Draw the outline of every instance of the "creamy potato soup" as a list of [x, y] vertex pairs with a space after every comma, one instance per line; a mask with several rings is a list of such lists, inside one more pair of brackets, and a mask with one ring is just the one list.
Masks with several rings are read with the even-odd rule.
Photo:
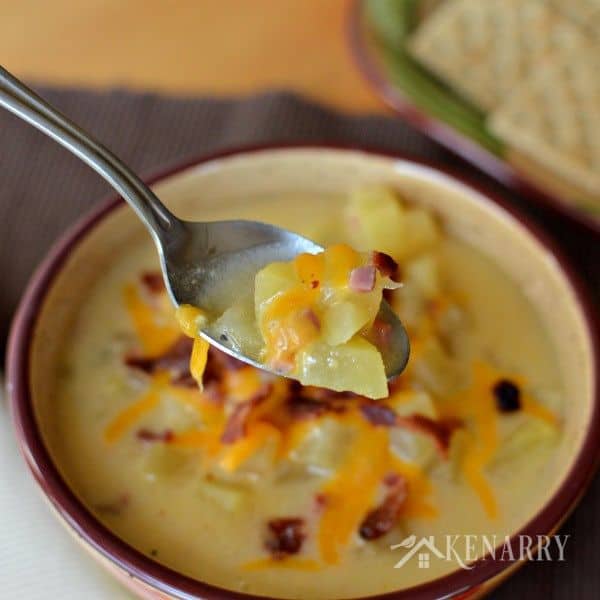
[[[405, 324], [413, 347], [406, 372], [390, 383], [387, 398], [373, 399], [353, 393], [308, 386], [260, 372], [212, 349], [205, 356], [192, 356], [192, 340], [182, 334], [162, 285], [154, 248], [149, 240], [136, 242], [101, 274], [83, 299], [74, 327], [65, 334], [65, 349], [56, 397], [53, 451], [69, 483], [93, 513], [124, 540], [151, 558], [187, 575], [228, 589], [284, 598], [348, 598], [402, 589], [454, 570], [457, 564], [432, 558], [428, 569], [420, 569], [416, 559], [394, 570], [406, 548], [389, 549], [412, 535], [485, 534], [501, 541], [523, 524], [535, 511], [555, 482], [563, 409], [562, 388], [551, 347], [535, 311], [515, 284], [492, 262], [470, 246], [448, 235], [443, 222], [390, 191], [379, 187], [357, 197], [317, 196], [261, 197], [242, 204], [214, 207], [203, 218], [253, 218], [299, 231], [323, 245], [349, 244], [358, 250], [386, 252], [398, 266], [394, 277], [403, 286], [383, 293]], [[255, 317], [234, 318], [226, 324], [232, 335]], [[205, 369], [203, 388], [200, 392], [189, 368]]]

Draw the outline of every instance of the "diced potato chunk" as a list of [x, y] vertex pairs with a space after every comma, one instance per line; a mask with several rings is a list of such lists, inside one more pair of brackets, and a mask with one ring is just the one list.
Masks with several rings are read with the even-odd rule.
[[[436, 456], [436, 447], [430, 437], [419, 432], [400, 428], [395, 428], [390, 431], [390, 440], [393, 451], [403, 460], [424, 467], [430, 466]], [[396, 400], [392, 397], [391, 402], [396, 413], [401, 416], [407, 416], [418, 414], [434, 419], [438, 419], [438, 413], [430, 395], [423, 391], [416, 391], [412, 392], [404, 392]]]
[[358, 190], [350, 196], [345, 215], [349, 236], [356, 248], [364, 250], [375, 248], [390, 255], [400, 262], [433, 247], [440, 238], [438, 226], [433, 216], [425, 210], [417, 208], [404, 208], [393, 190], [386, 187], [372, 187]]
[[474, 340], [469, 321], [465, 311], [455, 304], [450, 304], [438, 317], [436, 323], [439, 336], [445, 347], [447, 347], [452, 355], [461, 358], [467, 359], [472, 355], [474, 348]]
[[200, 482], [199, 490], [202, 495], [215, 503], [222, 508], [230, 512], [234, 512], [240, 509], [246, 500], [249, 492], [240, 486], [226, 482], [219, 481], [215, 479], [209, 479], [205, 478]]
[[440, 294], [440, 286], [437, 257], [433, 253], [428, 253], [409, 261], [405, 267], [405, 282], [414, 284], [425, 300], [432, 300]]
[[430, 437], [422, 433], [401, 428], [393, 428], [390, 432], [390, 445], [393, 452], [401, 459], [406, 462], [414, 464], [424, 468], [430, 467], [437, 455], [435, 444]]
[[357, 304], [350, 301], [340, 301], [326, 308], [323, 314], [321, 325], [323, 338], [328, 345], [337, 345], [346, 342], [356, 334], [369, 320], [370, 314]]
[[371, 292], [360, 294], [348, 294], [346, 298], [325, 307], [322, 316], [322, 334], [325, 341], [331, 345], [337, 345], [346, 342], [362, 329], [372, 323], [379, 310], [381, 303], [381, 292], [375, 290]]
[[409, 398], [402, 398], [401, 401], [394, 401], [394, 398], [391, 400], [396, 413], [401, 416], [407, 416], [415, 414], [419, 414], [434, 419], [438, 419], [438, 412], [431, 397], [427, 392], [421, 391], [413, 391], [411, 392], [404, 392], [401, 394], [410, 394]]
[[[258, 357], [263, 344], [261, 336], [256, 323], [254, 306], [252, 298], [248, 297], [241, 300], [225, 311], [208, 329], [211, 334], [217, 339], [220, 339], [236, 350], [242, 352], [251, 357]], [[226, 339], [220, 337], [224, 335]]]
[[451, 481], [457, 481], [460, 476], [460, 472], [463, 460], [469, 444], [469, 437], [471, 433], [464, 429], [458, 429], [453, 432], [450, 441], [450, 445], [448, 451], [448, 462]]
[[331, 345], [335, 345], [346, 342], [361, 330], [372, 325], [380, 309], [384, 289], [394, 289], [401, 285], [376, 272], [375, 284], [372, 290], [364, 292], [351, 290], [348, 286], [338, 287], [333, 287], [329, 293], [322, 298], [322, 332], [324, 340]]
[[425, 344], [421, 354], [416, 359], [414, 365], [414, 372], [417, 379], [432, 393], [439, 397], [447, 397], [460, 390], [466, 383], [465, 367], [449, 356], [436, 339], [430, 339]]
[[399, 259], [407, 258], [430, 249], [439, 241], [440, 235], [438, 226], [433, 216], [428, 211], [421, 209], [415, 208], [406, 210], [403, 233], [403, 242], [402, 253]]
[[405, 219], [404, 210], [393, 191], [386, 187], [373, 187], [358, 190], [351, 195], [344, 214], [350, 238], [354, 246], [363, 251], [375, 249], [388, 254], [397, 259], [404, 255], [404, 245]]
[[256, 312], [256, 319], [259, 323], [263, 313], [270, 300], [275, 296], [293, 287], [297, 282], [296, 276], [293, 263], [276, 262], [266, 266], [257, 273], [255, 280], [255, 294], [254, 301]]
[[354, 435], [354, 431], [345, 424], [333, 418], [323, 418], [311, 428], [300, 444], [293, 450], [290, 456], [291, 460], [306, 466], [308, 471], [318, 475], [329, 476], [343, 463], [351, 446]]
[[425, 298], [415, 283], [410, 281], [404, 281], [402, 287], [393, 291], [392, 300], [392, 306], [405, 326], [411, 328], [417, 328], [425, 312], [426, 306]]
[[162, 396], [160, 402], [151, 415], [139, 425], [144, 426], [149, 429], [159, 431], [167, 429], [175, 433], [189, 430], [199, 425], [199, 417], [197, 411], [189, 404], [183, 403], [168, 390]]
[[537, 450], [543, 451], [545, 449], [557, 443], [559, 433], [556, 428], [545, 422], [535, 418], [528, 418], [515, 429], [500, 445], [497, 453], [490, 465], [491, 470], [509, 465], [516, 464], [526, 456]]
[[311, 344], [298, 355], [298, 377], [301, 383], [325, 387], [338, 391], [344, 391], [351, 390], [356, 393], [373, 398], [382, 398], [388, 395], [387, 381], [383, 361], [377, 349], [363, 338], [355, 337], [345, 343], [337, 346], [330, 346], [322, 342], [318, 341]]
[[186, 479], [190, 477], [190, 473], [194, 468], [198, 461], [196, 455], [188, 450], [178, 448], [161, 443], [153, 443], [145, 453], [143, 464], [143, 472], [146, 478], [151, 481], [163, 481], [168, 479], [177, 478]]

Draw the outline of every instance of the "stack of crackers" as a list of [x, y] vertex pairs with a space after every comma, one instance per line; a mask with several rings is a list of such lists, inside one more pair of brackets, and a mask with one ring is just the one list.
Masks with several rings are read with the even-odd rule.
[[445, 0], [418, 28], [409, 42], [409, 50], [415, 58], [469, 101], [486, 112], [489, 128], [514, 149], [564, 182], [585, 194], [587, 198], [600, 200], [600, 0]]

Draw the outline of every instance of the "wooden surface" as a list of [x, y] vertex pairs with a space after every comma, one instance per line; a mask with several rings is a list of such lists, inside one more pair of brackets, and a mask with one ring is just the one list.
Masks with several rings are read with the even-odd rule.
[[236, 95], [277, 88], [290, 89], [337, 108], [353, 112], [380, 112], [385, 110], [354, 68], [347, 46], [345, 27], [349, 0], [0, 0], [0, 53], [3, 65], [20, 77], [43, 83], [99, 87], [120, 86], [181, 94], [208, 95]]

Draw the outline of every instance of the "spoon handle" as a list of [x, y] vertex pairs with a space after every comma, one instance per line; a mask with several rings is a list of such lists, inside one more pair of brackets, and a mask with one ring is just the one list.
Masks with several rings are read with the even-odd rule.
[[0, 65], [0, 105], [51, 137], [81, 159], [102, 176], [131, 206], [149, 229], [156, 242], [160, 243], [168, 231], [179, 226], [180, 222], [162, 203], [144, 182], [111, 152], [63, 115], [2, 67]]

